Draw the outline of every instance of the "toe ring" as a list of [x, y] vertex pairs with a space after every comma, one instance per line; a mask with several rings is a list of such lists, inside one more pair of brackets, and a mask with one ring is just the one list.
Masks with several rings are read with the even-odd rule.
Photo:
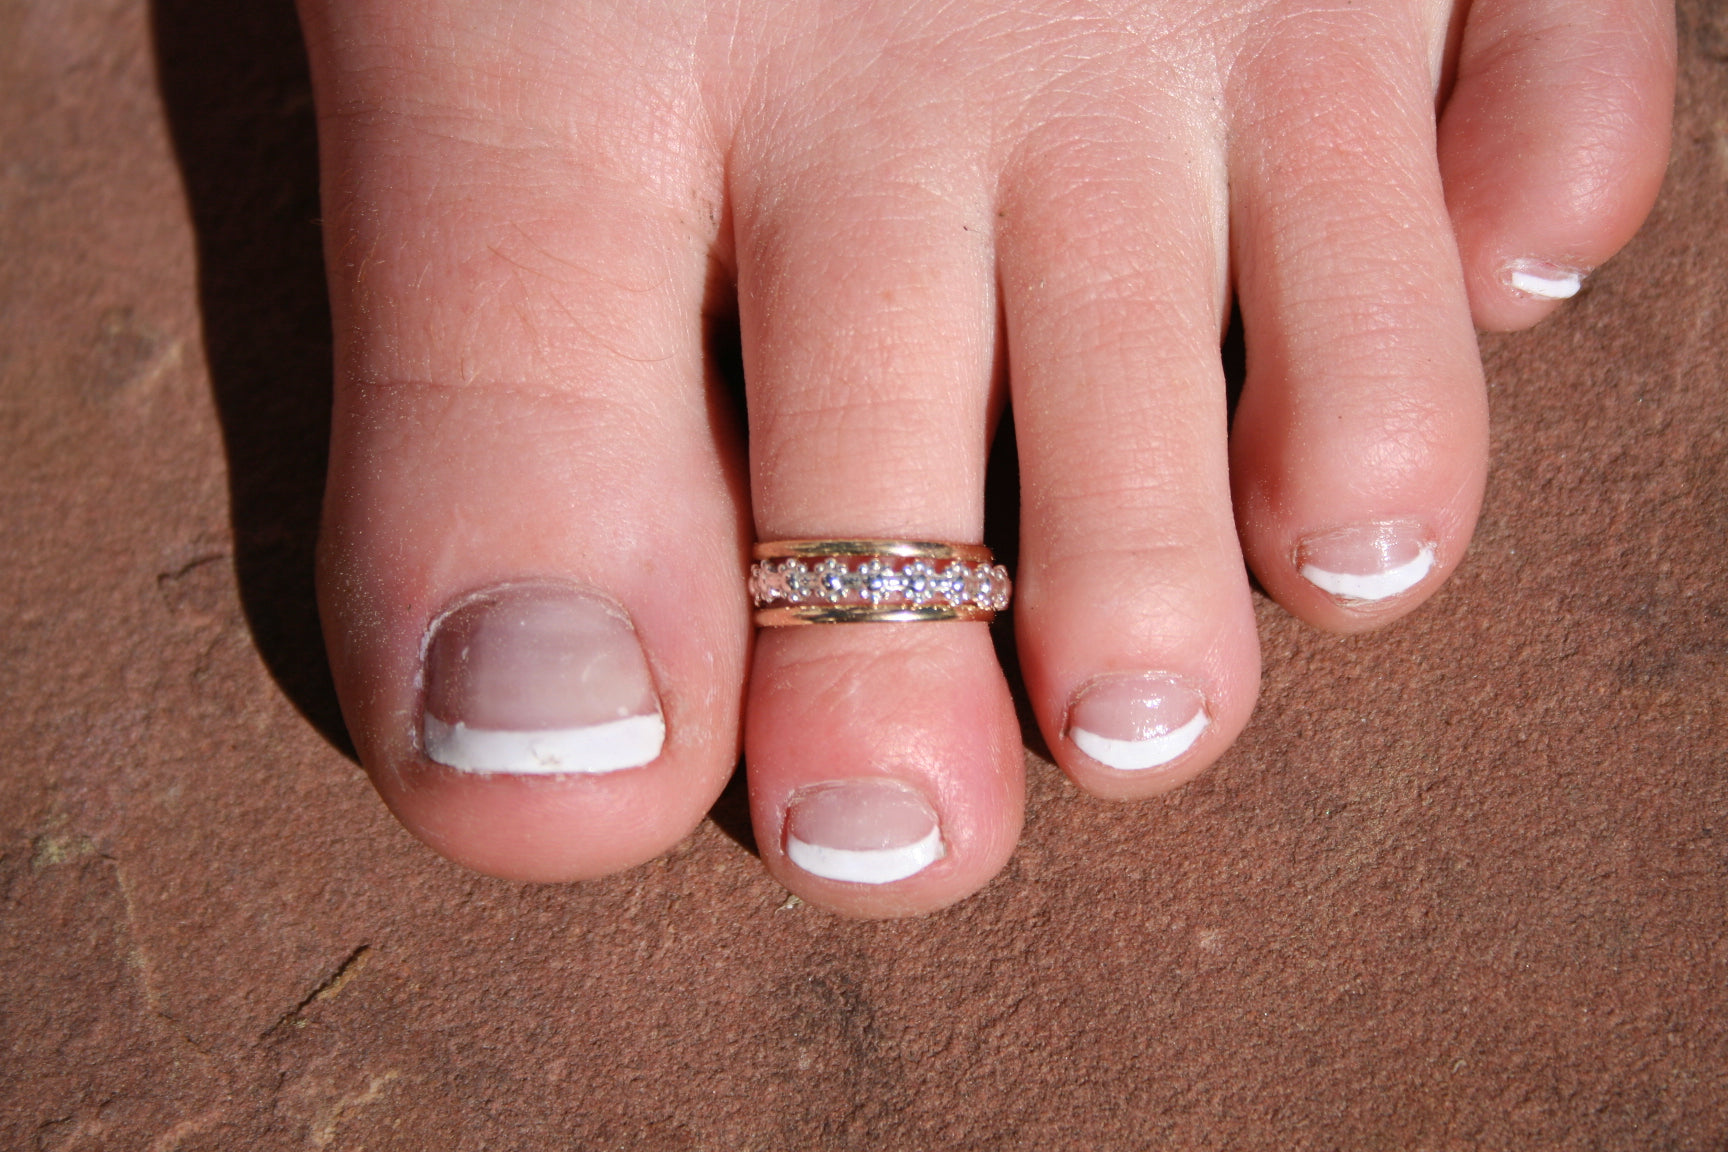
[[756, 544], [748, 583], [758, 625], [770, 627], [820, 623], [958, 621], [988, 620], [1008, 605], [1012, 586], [1007, 572], [982, 545], [896, 540], [867, 539], [861, 540], [783, 540]]

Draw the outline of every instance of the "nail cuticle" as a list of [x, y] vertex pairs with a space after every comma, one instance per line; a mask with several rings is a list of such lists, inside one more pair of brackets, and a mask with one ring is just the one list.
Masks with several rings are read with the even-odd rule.
[[1164, 672], [1103, 675], [1085, 683], [1074, 695], [1064, 722], [1065, 735], [1078, 750], [1104, 766], [1118, 771], [1141, 772], [1166, 767], [1190, 751], [1213, 722], [1203, 694], [1185, 679]]
[[1510, 261], [1502, 271], [1504, 282], [1513, 290], [1527, 296], [1545, 300], [1565, 300], [1577, 295], [1589, 271], [1541, 259], [1526, 258]]
[[849, 780], [826, 781], [799, 788], [788, 800], [784, 849], [788, 860], [805, 872], [827, 880], [876, 885], [896, 882], [917, 874], [947, 855], [938, 814], [920, 788], [891, 777], [862, 777]]
[[1305, 537], [1298, 546], [1292, 562], [1301, 576], [1311, 584], [1345, 604], [1372, 604], [1402, 595], [1426, 580], [1437, 564], [1438, 549], [1430, 534], [1414, 522], [1396, 521], [1351, 526]]
[[421, 644], [419, 737], [423, 754], [431, 761], [468, 773], [520, 775], [594, 775], [641, 767], [659, 758], [667, 730], [647, 662], [628, 615], [608, 598], [571, 586], [543, 581], [502, 584], [462, 598], [432, 621]]

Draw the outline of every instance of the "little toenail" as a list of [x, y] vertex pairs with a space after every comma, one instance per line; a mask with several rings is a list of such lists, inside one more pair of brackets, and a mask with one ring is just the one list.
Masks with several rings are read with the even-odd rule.
[[531, 774], [596, 774], [643, 766], [660, 756], [666, 729], [647, 663], [628, 616], [612, 602], [566, 587], [548, 584], [512, 584], [471, 596], [434, 622], [423, 650], [424, 699], [422, 733], [426, 757], [450, 767], [478, 773]]
[[1169, 764], [1189, 750], [1211, 723], [1202, 695], [1191, 686], [1166, 673], [1101, 677], [1090, 682], [1079, 691], [1070, 709], [1067, 735], [1071, 742], [1093, 760], [1118, 770], [1141, 771]]
[[1526, 295], [1543, 299], [1556, 300], [1571, 298], [1579, 291], [1586, 272], [1547, 261], [1535, 259], [1520, 259], [1510, 262], [1504, 269], [1505, 280], [1513, 289]]
[[1435, 566], [1436, 546], [1414, 523], [1397, 522], [1355, 526], [1309, 537], [1300, 544], [1296, 558], [1301, 575], [1317, 587], [1345, 601], [1375, 602], [1399, 595], [1421, 582]]
[[945, 855], [937, 813], [922, 792], [910, 785], [882, 776], [812, 784], [796, 791], [789, 804], [785, 849], [787, 857], [802, 870], [826, 879], [869, 884], [889, 883], [914, 875]]

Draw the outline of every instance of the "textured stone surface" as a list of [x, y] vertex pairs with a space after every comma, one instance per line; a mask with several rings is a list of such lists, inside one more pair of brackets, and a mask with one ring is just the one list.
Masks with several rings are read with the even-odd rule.
[[1433, 604], [1389, 633], [1347, 640], [1312, 633], [1263, 603], [1267, 682], [1258, 718], [1215, 773], [1166, 802], [1119, 808], [1083, 798], [1039, 761], [1024, 844], [1007, 873], [976, 900], [916, 923], [847, 924], [786, 901], [718, 816], [668, 859], [583, 887], [530, 887], [477, 878], [437, 861], [394, 826], [345, 752], [317, 638], [309, 580], [329, 382], [310, 108], [291, 10], [277, 0], [0, 0], [0, 649], [0, 708], [0, 1146], [9, 1149], [605, 1149], [1384, 1148], [1721, 1149], [1728, 1140], [1728, 473], [1728, 321], [1728, 23], [1715, 0], [1683, 4], [1682, 97], [1671, 180], [1648, 228], [1551, 324], [1487, 343], [1497, 465], [1471, 559]]

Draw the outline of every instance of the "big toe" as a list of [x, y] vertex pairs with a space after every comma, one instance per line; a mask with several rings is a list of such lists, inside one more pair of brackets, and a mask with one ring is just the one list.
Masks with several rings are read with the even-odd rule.
[[[411, 23], [385, 21], [383, 5], [307, 6], [326, 170], [326, 210], [338, 351], [336, 398], [319, 592], [339, 694], [361, 758], [383, 797], [409, 830], [455, 861], [504, 877], [559, 881], [617, 870], [664, 852], [699, 821], [735, 764], [748, 626], [742, 596], [741, 508], [730, 458], [706, 395], [701, 311], [713, 235], [693, 234], [636, 165], [663, 175], [668, 158], [643, 149], [612, 149], [603, 162], [573, 137], [550, 134], [520, 148], [521, 117], [555, 117], [551, 96], [572, 82], [533, 74], [556, 60], [545, 44], [516, 45], [510, 92], [477, 82], [487, 38], [453, 34], [446, 11]], [[619, 131], [654, 108], [619, 105], [629, 68], [616, 76], [584, 75], [582, 97], [617, 107]], [[702, 149], [667, 147], [693, 170]], [[686, 187], [700, 187], [712, 174], [690, 170]]]

